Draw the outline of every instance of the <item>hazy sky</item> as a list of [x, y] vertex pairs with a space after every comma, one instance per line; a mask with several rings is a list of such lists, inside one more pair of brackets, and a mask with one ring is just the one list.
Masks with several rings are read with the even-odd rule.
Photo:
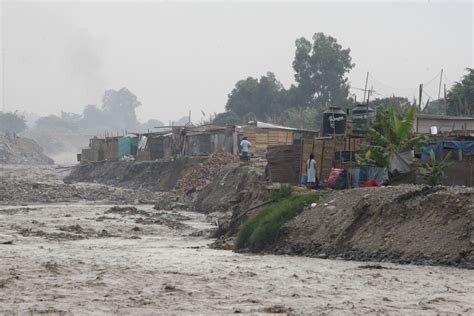
[[[192, 110], [194, 120], [199, 120], [202, 110], [208, 113], [223, 112], [228, 94], [238, 80], [251, 76], [258, 77], [271, 70], [287, 88], [294, 80], [292, 66], [295, 39], [302, 36], [309, 38], [316, 32], [323, 32], [337, 38], [340, 44], [351, 49], [351, 55], [356, 66], [348, 76], [353, 87], [364, 88], [366, 71], [370, 71], [369, 86], [373, 86], [377, 96], [401, 95], [411, 98], [417, 96], [418, 83], [425, 82], [426, 96], [437, 97], [440, 69], [444, 68], [446, 76], [442, 81], [449, 86], [464, 73], [463, 68], [473, 66], [473, 6], [471, 2], [437, 2], [433, 1], [413, 2], [303, 2], [299, 3], [265, 2], [188, 2], [162, 1], [158, 2], [118, 1], [91, 2], [61, 1], [46, 2], [42, 1], [22, 2], [16, 1], [2, 1], [2, 42], [5, 54], [5, 101], [7, 110], [24, 110], [44, 114], [66, 111], [81, 112], [86, 104], [100, 104], [104, 89], [118, 89], [125, 86], [138, 96], [143, 105], [137, 110], [141, 121], [154, 117], [165, 122], [182, 117]], [[353, 89], [360, 97], [361, 92]]]

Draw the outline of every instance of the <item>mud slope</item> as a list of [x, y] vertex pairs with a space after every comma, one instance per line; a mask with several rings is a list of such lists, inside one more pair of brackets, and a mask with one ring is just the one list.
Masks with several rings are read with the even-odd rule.
[[155, 191], [167, 191], [173, 188], [181, 177], [191, 168], [202, 161], [202, 158], [182, 158], [175, 161], [154, 161], [138, 162], [116, 161], [108, 161], [93, 163], [81, 164], [75, 167], [69, 176], [65, 178], [65, 182], [96, 182], [121, 186], [137, 189], [144, 188]]
[[306, 210], [284, 226], [280, 241], [270, 250], [277, 253], [296, 254], [324, 257], [342, 257], [346, 259], [394, 261], [404, 263], [451, 265], [474, 268], [474, 236], [473, 232], [474, 208], [474, 188], [456, 187], [430, 187], [405, 185], [396, 187], [359, 189], [332, 192], [326, 195], [315, 208]]
[[14, 164], [37, 165], [43, 165], [52, 164], [55, 162], [50, 158], [44, 154], [43, 150], [34, 140], [22, 137], [8, 137], [0, 135], [0, 164]]

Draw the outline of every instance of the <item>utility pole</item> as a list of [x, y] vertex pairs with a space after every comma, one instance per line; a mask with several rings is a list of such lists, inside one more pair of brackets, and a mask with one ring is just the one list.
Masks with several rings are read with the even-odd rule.
[[447, 95], [446, 84], [444, 84], [444, 102], [445, 106], [447, 102]]
[[[6, 112], [5, 95], [5, 50], [3, 46], [2, 49], [2, 110], [4, 114]], [[3, 40], [3, 37], [2, 38]]]
[[442, 82], [443, 73], [443, 69], [441, 69], [440, 80], [439, 85], [438, 96], [438, 100], [440, 99], [440, 95]]
[[423, 88], [423, 84], [420, 84], [419, 87], [419, 112], [421, 112], [422, 102], [422, 96]]
[[364, 90], [364, 94], [363, 101], [365, 101], [366, 96], [367, 88], [369, 73], [370, 72], [367, 72], [365, 86]]
[[369, 126], [369, 104], [370, 96], [373, 90], [373, 86], [372, 85], [370, 91], [368, 91], [367, 101], [366, 106], [366, 126]]

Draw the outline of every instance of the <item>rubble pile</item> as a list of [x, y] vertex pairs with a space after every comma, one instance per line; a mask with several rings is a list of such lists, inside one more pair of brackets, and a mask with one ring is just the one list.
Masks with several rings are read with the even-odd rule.
[[223, 151], [219, 151], [211, 155], [208, 159], [201, 163], [195, 166], [182, 177], [178, 181], [174, 189], [173, 188], [173, 193], [180, 194], [196, 191], [200, 191], [210, 183], [211, 183], [215, 176], [218, 171], [224, 166], [230, 163], [235, 161], [236, 158], [234, 156]]
[[43, 149], [34, 141], [30, 139], [13, 135], [6, 136], [0, 135], [0, 164], [20, 164], [31, 165], [52, 164], [55, 162], [43, 153]]

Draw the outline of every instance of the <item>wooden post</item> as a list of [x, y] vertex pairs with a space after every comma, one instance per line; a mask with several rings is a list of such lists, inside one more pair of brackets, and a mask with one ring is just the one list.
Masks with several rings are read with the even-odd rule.
[[325, 143], [327, 141], [323, 140], [322, 143], [321, 161], [320, 167], [319, 178], [321, 182], [322, 179], [322, 175], [324, 159]]
[[364, 91], [364, 95], [363, 100], [362, 102], [366, 101], [365, 100], [367, 88], [369, 73], [370, 72], [367, 72], [365, 86]]
[[419, 87], [419, 107], [418, 111], [421, 112], [422, 100], [423, 84], [420, 84]]
[[443, 69], [441, 69], [440, 80], [439, 85], [438, 96], [438, 100], [440, 99], [441, 85], [442, 83]]

